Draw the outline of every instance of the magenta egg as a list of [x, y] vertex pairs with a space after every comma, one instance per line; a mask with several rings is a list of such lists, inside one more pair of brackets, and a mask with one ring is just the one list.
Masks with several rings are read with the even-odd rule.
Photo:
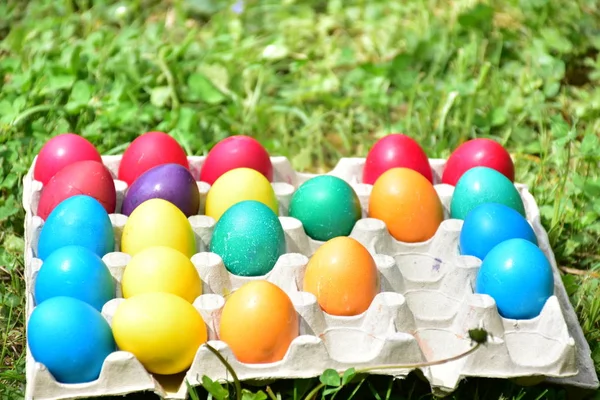
[[142, 203], [150, 199], [159, 198], [170, 202], [180, 209], [187, 217], [198, 213], [200, 198], [200, 194], [197, 184], [190, 171], [186, 168], [178, 164], [170, 163], [156, 166], [148, 170], [138, 177], [128, 189], [125, 195], [122, 206], [121, 213], [128, 216], [132, 213], [134, 209]]

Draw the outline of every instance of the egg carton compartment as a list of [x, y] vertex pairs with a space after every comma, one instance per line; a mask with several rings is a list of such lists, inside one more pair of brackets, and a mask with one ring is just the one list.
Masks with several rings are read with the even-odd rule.
[[[527, 219], [532, 224], [540, 246], [553, 266], [555, 292], [538, 317], [528, 321], [502, 319], [498, 314], [493, 299], [487, 296], [473, 294], [472, 283], [481, 262], [476, 258], [459, 256], [457, 246], [462, 221], [447, 219], [453, 187], [439, 184], [446, 160], [430, 159], [435, 186], [444, 206], [445, 220], [434, 237], [422, 243], [403, 243], [393, 239], [382, 221], [365, 217], [371, 185], [361, 183], [364, 158], [344, 158], [328, 173], [348, 181], [358, 194], [363, 208], [363, 219], [359, 220], [350, 235], [364, 244], [375, 257], [380, 274], [381, 290], [368, 311], [357, 317], [333, 317], [322, 312], [312, 295], [300, 291], [306, 261], [322, 243], [306, 237], [300, 221], [287, 216], [287, 207], [295, 188], [317, 174], [297, 173], [285, 157], [271, 157], [274, 168], [274, 188], [280, 204], [280, 220], [284, 228], [288, 254], [282, 256], [275, 268], [265, 277], [288, 292], [301, 319], [301, 335], [293, 343], [283, 361], [266, 365], [247, 365], [237, 362], [226, 344], [217, 340], [216, 322], [220, 311], [222, 297], [252, 278], [233, 276], [227, 272], [218, 256], [207, 251], [215, 220], [202, 215], [191, 216], [189, 220], [196, 234], [197, 254], [192, 258], [203, 280], [203, 294], [194, 304], [207, 323], [210, 343], [228, 359], [241, 379], [289, 378], [318, 376], [326, 368], [343, 368], [417, 362], [456, 355], [471, 345], [466, 331], [481, 323], [493, 335], [488, 343], [467, 357], [453, 362], [421, 369], [435, 392], [450, 393], [465, 376], [500, 377], [541, 376], [552, 382], [596, 390], [598, 382], [590, 352], [561, 280], [546, 232], [541, 224], [537, 204], [525, 185], [516, 184], [525, 206]], [[171, 398], [182, 398], [186, 391], [180, 380], [151, 376], [130, 353], [118, 351], [107, 357], [100, 379], [89, 384], [65, 385], [57, 383], [43, 366], [27, 355], [27, 392], [37, 398], [75, 398], [83, 396], [118, 394], [144, 390], [151, 390]], [[42, 184], [31, 179], [32, 168], [24, 180], [24, 205], [26, 209], [26, 281], [29, 292], [40, 262], [34, 252], [43, 221], [34, 215]], [[198, 385], [203, 374], [215, 379], [230, 379], [225, 369], [208, 349], [201, 347], [186, 377], [192, 385]], [[117, 239], [117, 252], [106, 254], [105, 260], [116, 280], [120, 280], [128, 255], [118, 252], [119, 244]], [[119, 238], [127, 217], [120, 214], [110, 214], [115, 234]], [[104, 163], [115, 176], [121, 156], [103, 156]], [[205, 157], [189, 157], [192, 173], [197, 178]], [[119, 209], [127, 184], [115, 179]], [[402, 377], [411, 370], [385, 370], [372, 372]], [[111, 309], [121, 300], [115, 299], [105, 305], [104, 316], [110, 321]], [[211, 186], [197, 182], [203, 199]], [[27, 316], [33, 308], [33, 299], [27, 296]], [[342, 343], [352, 343], [349, 349], [342, 348]], [[202, 199], [199, 213], [204, 213]]]
[[[574, 340], [570, 337], [557, 298], [552, 296], [538, 317], [528, 321], [501, 319], [490, 296], [473, 294], [473, 283], [481, 261], [474, 257], [459, 255], [457, 246], [462, 220], [445, 220], [431, 241], [429, 252], [404, 251], [394, 255], [374, 254], [378, 270], [381, 290], [365, 313], [351, 317], [337, 317], [323, 312], [312, 294], [301, 291], [308, 256], [300, 253], [288, 253], [280, 257], [274, 268], [266, 276], [242, 277], [229, 273], [218, 255], [206, 251], [215, 222], [211, 217], [193, 215], [189, 219], [198, 238], [202, 237], [192, 261], [203, 281], [203, 294], [194, 303], [207, 325], [210, 343], [224, 355], [235, 369], [240, 379], [300, 378], [317, 376], [326, 368], [344, 369], [397, 364], [411, 364], [453, 356], [471, 347], [468, 330], [481, 324], [492, 334], [490, 342], [462, 360], [421, 369], [437, 394], [452, 392], [463, 378], [470, 376], [515, 377], [535, 375], [566, 377], [577, 374]], [[301, 321], [300, 336], [292, 344], [285, 358], [280, 362], [262, 365], [248, 365], [236, 361], [229, 347], [218, 339], [218, 321], [225, 297], [247, 281], [265, 279], [279, 286], [290, 296]], [[80, 385], [62, 385], [56, 382], [43, 366], [31, 359], [29, 372], [36, 391], [51, 393], [73, 393], [79, 386], [85, 395], [98, 392], [98, 387], [110, 386], [110, 393], [124, 393], [137, 390], [152, 390], [169, 398], [185, 398], [185, 384], [165, 389], [164, 378], [145, 373], [144, 379], [140, 379], [140, 363], [127, 352], [117, 352], [107, 359], [101, 377], [96, 382]], [[191, 385], [201, 385], [201, 376], [206, 375], [214, 380], [230, 378], [225, 368], [208, 349], [201, 347], [185, 377]], [[116, 298], [104, 306], [103, 313], [109, 322], [118, 304], [122, 301], [119, 281], [131, 256], [120, 252], [112, 252], [103, 257], [117, 284]], [[351, 236], [367, 242], [378, 236], [385, 227], [380, 220], [365, 219], [356, 224]], [[290, 217], [280, 217], [286, 236], [287, 248], [293, 247], [302, 223]], [[34, 304], [32, 290], [37, 272], [43, 263], [30, 248], [28, 316]], [[125, 215], [112, 214], [113, 229], [118, 237], [127, 219]], [[374, 370], [373, 372], [401, 377], [409, 373], [411, 368]], [[119, 366], [119, 382], [112, 384], [112, 376], [113, 362]], [[44, 222], [36, 216], [33, 232], [40, 232]], [[531, 351], [542, 354], [531, 358]], [[131, 381], [126, 379], [131, 369]]]

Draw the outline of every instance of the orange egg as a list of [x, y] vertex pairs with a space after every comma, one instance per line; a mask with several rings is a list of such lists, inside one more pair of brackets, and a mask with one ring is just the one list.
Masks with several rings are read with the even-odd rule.
[[220, 339], [229, 345], [237, 359], [244, 363], [269, 363], [279, 361], [284, 357], [291, 343], [299, 334], [299, 319], [293, 304], [287, 294], [276, 285], [264, 280], [256, 280], [245, 284], [229, 296], [223, 309], [220, 322]]
[[433, 237], [444, 218], [442, 203], [434, 187], [429, 181], [416, 171], [405, 168], [394, 168], [385, 172], [376, 180], [370, 196], [368, 213], [369, 217], [381, 220], [385, 222], [390, 233], [396, 240], [413, 243], [425, 241]]
[[379, 291], [379, 278], [377, 266], [373, 258], [366, 248], [356, 240], [350, 237], [341, 236], [329, 240], [318, 249], [311, 258], [307, 266], [304, 278], [304, 291], [314, 294], [322, 310], [331, 315], [344, 316], [358, 315], [366, 311]]

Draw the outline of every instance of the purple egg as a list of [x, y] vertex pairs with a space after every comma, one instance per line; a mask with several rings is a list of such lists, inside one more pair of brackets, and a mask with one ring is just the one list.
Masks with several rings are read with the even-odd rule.
[[138, 177], [128, 189], [125, 195], [122, 206], [121, 213], [128, 216], [132, 213], [137, 206], [150, 199], [159, 198], [170, 202], [176, 206], [188, 217], [198, 213], [200, 200], [200, 196], [197, 184], [189, 170], [178, 164], [170, 163], [156, 166], [148, 170]]

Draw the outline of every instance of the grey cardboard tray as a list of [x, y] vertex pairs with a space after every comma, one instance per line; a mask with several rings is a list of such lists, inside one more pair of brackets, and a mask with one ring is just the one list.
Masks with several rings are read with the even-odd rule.
[[[535, 200], [524, 184], [515, 184], [524, 202], [528, 221], [532, 224], [541, 248], [552, 264], [556, 291], [537, 318], [525, 322], [500, 318], [491, 297], [473, 294], [473, 281], [480, 264], [478, 258], [459, 256], [456, 245], [463, 221], [448, 219], [448, 209], [454, 188], [439, 183], [446, 160], [431, 159], [435, 187], [444, 205], [446, 218], [433, 238], [423, 243], [401, 243], [391, 237], [382, 221], [367, 218], [366, 212], [371, 186], [361, 183], [364, 158], [343, 158], [330, 173], [349, 182], [358, 194], [363, 208], [363, 218], [356, 225], [350, 235], [364, 244], [375, 257], [379, 271], [382, 290], [365, 313], [355, 317], [334, 317], [321, 312], [313, 295], [300, 291], [307, 260], [322, 243], [306, 237], [300, 221], [287, 216], [287, 209], [295, 188], [315, 174], [296, 172], [285, 157], [272, 157], [275, 172], [273, 186], [280, 204], [280, 218], [286, 234], [287, 254], [281, 257], [274, 269], [265, 277], [250, 278], [233, 276], [225, 269], [219, 256], [208, 251], [214, 220], [203, 215], [204, 201], [210, 185], [198, 181], [202, 201], [197, 215], [189, 218], [197, 239], [197, 253], [192, 259], [203, 281], [203, 294], [193, 303], [208, 325], [210, 343], [222, 353], [234, 367], [240, 379], [304, 378], [318, 376], [328, 367], [342, 371], [347, 368], [419, 362], [449, 357], [467, 349], [470, 345], [467, 330], [482, 324], [492, 335], [490, 342], [469, 356], [454, 362], [420, 369], [437, 394], [450, 394], [463, 378], [473, 376], [505, 378], [541, 377], [550, 382], [597, 390], [599, 384], [589, 348], [563, 284]], [[226, 344], [218, 340], [218, 322], [224, 294], [237, 288], [249, 280], [262, 278], [277, 284], [289, 294], [302, 321], [300, 335], [293, 343], [283, 361], [268, 365], [248, 365], [237, 362]], [[182, 375], [169, 379], [149, 375], [131, 353], [117, 351], [108, 357], [98, 380], [85, 384], [68, 385], [57, 383], [43, 365], [34, 361], [28, 350], [26, 399], [64, 399], [122, 394], [149, 389], [166, 398], [184, 399], [187, 392]], [[34, 307], [33, 286], [41, 261], [34, 256], [43, 221], [35, 215], [42, 185], [32, 179], [33, 164], [24, 181], [23, 205], [26, 211], [25, 231], [26, 299], [28, 317]], [[117, 240], [115, 252], [107, 254], [104, 258], [117, 284], [130, 256], [119, 252], [119, 238], [127, 217], [118, 213], [127, 185], [115, 179], [118, 197], [116, 214], [110, 214]], [[224, 367], [208, 349], [201, 347], [185, 377], [191, 385], [200, 385], [202, 374], [215, 379], [231, 379]], [[117, 297], [104, 305], [103, 314], [109, 322], [120, 300], [120, 288], [118, 284]], [[115, 177], [121, 156], [104, 156], [103, 161]], [[197, 180], [205, 157], [189, 157], [190, 167]], [[374, 372], [403, 378], [411, 369], [383, 369]]]

